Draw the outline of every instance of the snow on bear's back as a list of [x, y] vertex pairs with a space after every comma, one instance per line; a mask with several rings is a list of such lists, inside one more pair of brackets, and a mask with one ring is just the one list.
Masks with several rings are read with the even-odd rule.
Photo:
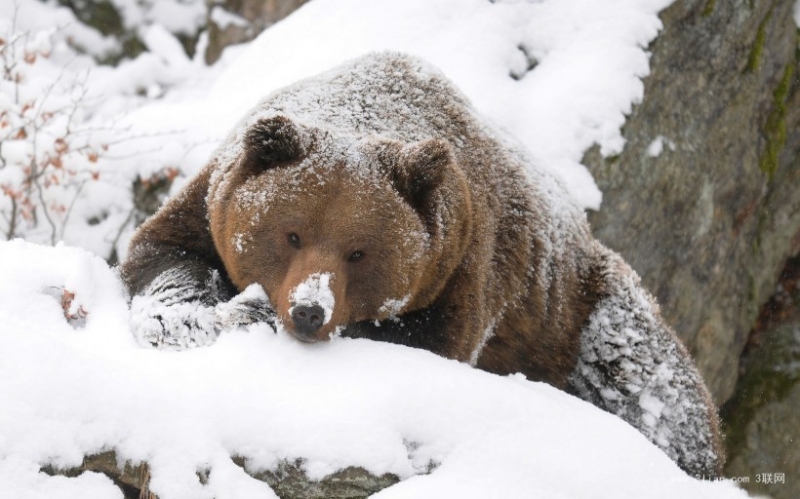
[[442, 135], [458, 136], [477, 129], [472, 106], [458, 89], [437, 69], [420, 59], [399, 53], [384, 52], [370, 54], [344, 64], [318, 76], [303, 80], [276, 92], [262, 101], [251, 118], [256, 118], [263, 110], [284, 112], [309, 125], [334, 130], [338, 133], [360, 135], [374, 133], [409, 142]]

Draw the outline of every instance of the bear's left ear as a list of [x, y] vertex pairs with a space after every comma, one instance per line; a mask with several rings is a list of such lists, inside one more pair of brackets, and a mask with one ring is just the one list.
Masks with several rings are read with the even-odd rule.
[[432, 197], [445, 180], [448, 173], [455, 165], [454, 155], [450, 145], [439, 139], [428, 139], [408, 145], [402, 148], [397, 166], [391, 170], [391, 180], [397, 190], [408, 203], [425, 217], [431, 207]]
[[245, 155], [243, 166], [254, 173], [285, 165], [299, 158], [305, 154], [301, 130], [292, 120], [285, 116], [277, 115], [272, 117], [261, 119], [249, 128], [244, 139]]
[[432, 290], [440, 289], [463, 259], [472, 234], [472, 197], [467, 177], [448, 142], [437, 139], [429, 139], [403, 146], [399, 144], [395, 145], [394, 164], [388, 168], [393, 186], [404, 200], [418, 213], [429, 235], [426, 246], [426, 254], [434, 266], [426, 272], [425, 284], [420, 285], [435, 295]]

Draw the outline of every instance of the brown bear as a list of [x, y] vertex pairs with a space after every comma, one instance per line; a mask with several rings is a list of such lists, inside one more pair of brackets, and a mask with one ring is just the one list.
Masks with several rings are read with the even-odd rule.
[[500, 374], [519, 373], [570, 392], [628, 421], [693, 476], [717, 476], [723, 461], [716, 412], [702, 380], [682, 344], [661, 319], [657, 305], [622, 259], [592, 238], [585, 216], [557, 180], [531, 162], [521, 148], [478, 114], [464, 96], [438, 71], [418, 59], [395, 53], [369, 55], [276, 92], [265, 99], [234, 130], [203, 171], [138, 230], [120, 272], [131, 292], [133, 331], [142, 343], [176, 348], [208, 344], [225, 328], [262, 320], [304, 342], [324, 341], [334, 335], [367, 338], [417, 347]]

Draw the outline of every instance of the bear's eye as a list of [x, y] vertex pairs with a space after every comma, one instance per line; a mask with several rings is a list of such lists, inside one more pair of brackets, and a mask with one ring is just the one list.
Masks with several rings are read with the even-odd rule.
[[361, 260], [364, 256], [364, 253], [361, 251], [355, 251], [348, 256], [348, 261], [353, 262]]
[[295, 233], [290, 233], [288, 236], [288, 240], [291, 245], [299, 249], [300, 247], [300, 240], [299, 236]]

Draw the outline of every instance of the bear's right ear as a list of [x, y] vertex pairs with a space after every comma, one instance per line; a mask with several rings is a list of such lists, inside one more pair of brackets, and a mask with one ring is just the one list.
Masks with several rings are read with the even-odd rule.
[[452, 150], [446, 142], [435, 139], [428, 139], [405, 146], [401, 150], [398, 165], [392, 172], [391, 178], [399, 193], [405, 198], [407, 202], [424, 216], [429, 215], [428, 211], [433, 211], [435, 207], [433, 206], [435, 194], [442, 186], [455, 160]]
[[243, 165], [247, 170], [254, 173], [285, 165], [301, 157], [305, 153], [303, 145], [302, 132], [298, 126], [286, 116], [278, 115], [260, 120], [247, 131], [244, 142], [245, 154]]

